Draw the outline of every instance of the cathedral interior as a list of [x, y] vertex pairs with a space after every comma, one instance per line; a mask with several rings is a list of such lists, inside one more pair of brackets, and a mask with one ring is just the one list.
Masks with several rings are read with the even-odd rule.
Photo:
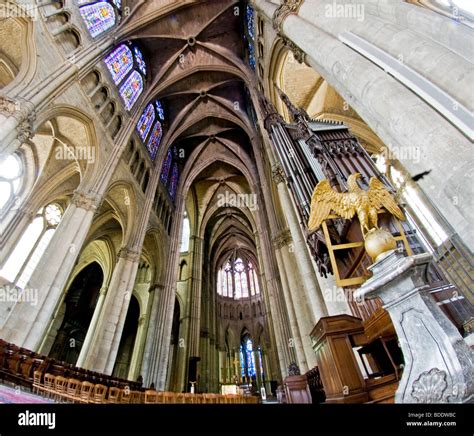
[[[474, 207], [473, 202], [474, 4], [465, 0], [0, 0], [0, 387], [17, 383], [48, 399], [78, 402], [417, 403], [474, 402], [473, 352], [474, 342]], [[443, 380], [440, 389], [423, 388], [434, 380]]]

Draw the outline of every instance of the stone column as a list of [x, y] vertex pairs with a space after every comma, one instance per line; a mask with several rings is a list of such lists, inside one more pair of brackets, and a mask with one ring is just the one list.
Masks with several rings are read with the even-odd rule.
[[151, 363], [153, 352], [153, 346], [155, 342], [153, 337], [155, 333], [154, 327], [158, 321], [158, 318], [160, 314], [160, 297], [163, 292], [163, 285], [152, 285], [149, 290], [150, 308], [150, 316], [146, 338], [141, 370], [144, 381], [144, 385], [149, 386], [153, 380], [149, 378]]
[[226, 361], [225, 350], [220, 350], [218, 351], [219, 361], [219, 383], [222, 384], [227, 382], [227, 375], [226, 370], [227, 372]]
[[189, 298], [190, 305], [189, 306], [190, 313], [188, 341], [188, 357], [195, 356], [199, 356], [200, 331], [201, 309], [201, 297], [202, 275], [202, 270], [203, 266], [202, 261], [202, 257], [203, 239], [197, 236], [193, 236], [192, 239], [193, 250], [192, 269], [191, 277], [192, 281]]
[[277, 183], [279, 196], [286, 217], [293, 242], [293, 250], [302, 281], [304, 297], [308, 302], [310, 306], [313, 326], [322, 316], [327, 316], [327, 310], [311, 260], [307, 245], [303, 238], [298, 219], [287, 188], [284, 183], [284, 176], [281, 167], [278, 165], [273, 168], [274, 174], [274, 179]]
[[[179, 256], [181, 221], [175, 217], [172, 222], [170, 246], [166, 271], [165, 285], [163, 291], [160, 295], [158, 307], [159, 313], [154, 323], [149, 325], [147, 340], [152, 342], [151, 354], [150, 359], [152, 363], [148, 368], [145, 380], [149, 383], [153, 382], [158, 390], [164, 390], [166, 385], [167, 362], [169, 358], [169, 354], [174, 306], [176, 295], [177, 267]], [[182, 194], [178, 193], [176, 197], [176, 210], [183, 210], [183, 205], [184, 199]]]
[[307, 368], [307, 363], [302, 341], [297, 322], [297, 317], [291, 297], [291, 293], [286, 274], [285, 261], [282, 255], [283, 248], [280, 241], [275, 241], [276, 249], [276, 253], [277, 261], [279, 265], [282, 287], [285, 300], [287, 303], [287, 309], [291, 334], [292, 343], [288, 344], [294, 347], [298, 365], [299, 367]]
[[104, 309], [100, 315], [100, 319], [94, 334], [90, 348], [84, 363], [84, 367], [89, 369], [107, 374], [111, 374], [115, 363], [115, 359], [119, 346], [123, 328], [134, 286], [140, 257], [140, 253], [127, 247], [123, 247], [118, 254], [118, 260], [111, 278], [109, 289], [104, 302]]
[[371, 266], [373, 275], [355, 294], [355, 298], [371, 298], [380, 297], [391, 318], [399, 339], [405, 362], [402, 376], [395, 397], [396, 403], [472, 403], [474, 399], [474, 358], [473, 353], [452, 323], [441, 310], [430, 294], [426, 280], [427, 268], [432, 258], [428, 253], [405, 257], [402, 252], [395, 251]]
[[281, 374], [285, 375], [289, 364], [295, 361], [296, 357], [296, 353], [294, 347], [290, 347], [291, 330], [288, 315], [288, 311], [283, 293], [281, 289], [281, 279], [277, 273], [278, 265], [274, 266], [268, 256], [263, 254], [260, 245], [260, 237], [268, 247], [267, 254], [273, 248], [270, 243], [268, 233], [262, 230], [262, 234], [255, 238], [260, 271], [266, 271], [266, 273], [261, 275], [261, 291], [267, 312], [267, 319], [268, 325], [274, 328], [269, 330], [276, 348], [276, 355], [279, 365]]
[[136, 337], [133, 350], [132, 358], [129, 371], [128, 378], [131, 380], [136, 380], [140, 374], [141, 366], [142, 359], [145, 345], [146, 335], [145, 327], [146, 325], [146, 315], [141, 315], [138, 321], [138, 325]]
[[100, 196], [76, 192], [72, 200], [56, 230], [54, 235], [31, 277], [25, 289], [38, 294], [38, 302], [34, 305], [28, 302], [18, 302], [12, 307], [9, 315], [0, 331], [0, 336], [6, 340], [34, 351], [38, 351], [47, 328], [60, 301], [69, 276], [77, 259], [92, 222], [93, 216], [101, 201]]
[[96, 331], [99, 320], [100, 315], [102, 311], [108, 287], [103, 285], [99, 293], [99, 297], [97, 301], [91, 321], [80, 353], [77, 361], [75, 366], [83, 367], [85, 359], [88, 353], [92, 338]]

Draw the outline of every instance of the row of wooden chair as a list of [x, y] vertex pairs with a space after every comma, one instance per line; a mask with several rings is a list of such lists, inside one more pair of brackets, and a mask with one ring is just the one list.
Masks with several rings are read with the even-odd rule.
[[145, 393], [144, 392], [114, 387], [110, 387], [100, 384], [95, 384], [88, 381], [82, 381], [72, 378], [68, 378], [47, 373], [42, 379], [41, 371], [37, 370], [34, 375], [33, 392], [44, 396], [57, 402], [67, 402], [96, 404], [119, 403], [140, 403], [144, 402]]
[[251, 404], [255, 404], [259, 402], [259, 397], [227, 394], [225, 395], [210, 393], [197, 394], [187, 393], [159, 392], [152, 390], [147, 390], [145, 393], [145, 404], [167, 403], [170, 404], [239, 404], [244, 403]]
[[33, 391], [57, 402], [69, 402], [78, 403], [101, 404], [119, 403], [124, 404], [222, 404], [258, 403], [258, 397], [238, 395], [223, 395], [210, 393], [198, 394], [186, 393], [158, 392], [154, 390], [138, 391], [113, 387], [108, 387], [101, 384], [94, 384], [87, 381], [81, 381], [76, 379], [53, 375], [48, 373], [44, 375], [43, 382], [41, 371], [37, 370], [34, 375]]
[[173, 404], [216, 404], [255, 403], [259, 401], [257, 397], [238, 395], [226, 395], [207, 393], [199, 394], [164, 392], [158, 392], [152, 389], [148, 390], [141, 388], [141, 383], [128, 381], [87, 370], [43, 356], [0, 339], [0, 380], [7, 380], [23, 386], [29, 387], [33, 392], [44, 396], [57, 402], [66, 402], [100, 404], [114, 403], [129, 404], [137, 404], [141, 403], [150, 404], [164, 403]]
[[[56, 376], [64, 377], [67, 379], [75, 379], [81, 382], [86, 381], [95, 385], [100, 384], [109, 387], [113, 387], [132, 390], [143, 390], [141, 382], [136, 382], [125, 380], [77, 367], [73, 365], [50, 358], [23, 348], [0, 339], [0, 380], [4, 380], [32, 389], [34, 381], [34, 375], [37, 370], [41, 376], [47, 373]], [[45, 383], [42, 379], [40, 383]]]

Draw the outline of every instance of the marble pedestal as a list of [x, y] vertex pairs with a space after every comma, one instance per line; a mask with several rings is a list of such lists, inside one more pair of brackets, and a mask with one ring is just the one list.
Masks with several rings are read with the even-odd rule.
[[429, 293], [426, 278], [427, 268], [431, 260], [431, 255], [426, 253], [407, 257], [399, 251], [394, 251], [386, 257], [370, 267], [374, 275], [354, 294], [357, 299], [380, 297], [393, 322], [405, 360], [405, 367], [395, 397], [396, 403], [461, 403], [474, 402], [474, 388], [473, 353], [452, 323], [440, 309]]

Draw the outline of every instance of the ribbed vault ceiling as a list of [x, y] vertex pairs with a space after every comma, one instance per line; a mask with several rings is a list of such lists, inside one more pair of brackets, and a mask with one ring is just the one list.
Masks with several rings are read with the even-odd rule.
[[180, 190], [188, 197], [187, 207], [196, 231], [206, 237], [208, 255], [219, 264], [237, 248], [256, 264], [254, 234], [255, 222], [251, 211], [244, 207], [219, 203], [226, 192], [236, 194], [251, 194], [257, 181], [254, 152], [250, 139], [255, 133], [247, 111], [250, 100], [248, 90], [254, 87], [255, 77], [246, 60], [245, 43], [243, 36], [245, 9], [245, 2], [234, 0], [215, 0], [187, 2], [157, 1], [148, 2], [130, 1], [131, 14], [123, 21], [124, 39], [138, 41], [147, 57], [150, 72], [144, 105], [158, 97], [163, 103], [169, 120], [165, 128], [162, 146], [156, 161], [158, 170], [169, 146], [176, 146], [179, 151], [181, 172]]

